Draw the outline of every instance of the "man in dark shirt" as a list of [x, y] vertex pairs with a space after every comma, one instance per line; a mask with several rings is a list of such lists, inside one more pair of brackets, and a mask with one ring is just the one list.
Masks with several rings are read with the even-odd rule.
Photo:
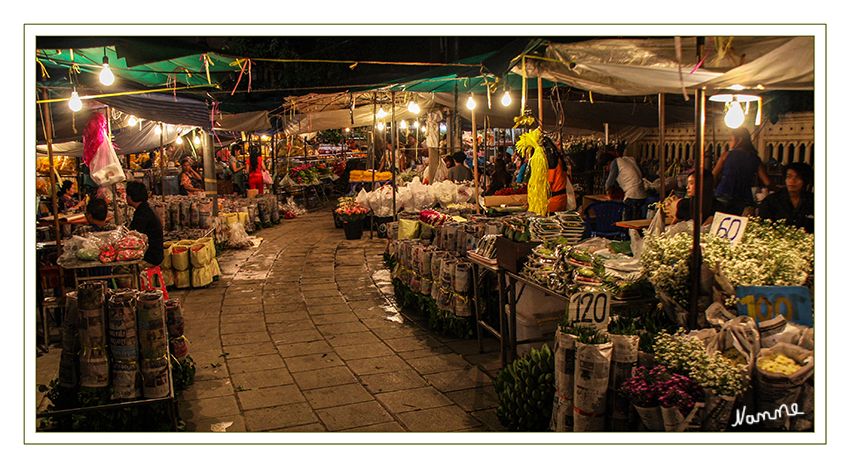
[[133, 219], [129, 225], [129, 229], [145, 234], [148, 240], [148, 247], [142, 261], [138, 266], [142, 270], [160, 265], [164, 259], [163, 230], [161, 221], [148, 203], [148, 191], [143, 182], [131, 181], [126, 184], [127, 203], [135, 209]]

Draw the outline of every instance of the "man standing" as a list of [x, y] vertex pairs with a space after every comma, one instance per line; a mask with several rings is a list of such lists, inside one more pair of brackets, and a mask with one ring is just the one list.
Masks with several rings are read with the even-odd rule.
[[615, 152], [616, 157], [610, 162], [609, 169], [609, 174], [605, 186], [607, 192], [618, 185], [624, 191], [624, 203], [631, 208], [631, 212], [626, 212], [627, 220], [636, 219], [641, 219], [641, 209], [647, 198], [646, 192], [644, 188], [642, 175], [639, 167], [636, 161], [631, 157], [625, 156], [620, 152]]
[[457, 182], [468, 181], [473, 179], [473, 172], [465, 165], [466, 155], [463, 151], [457, 151], [452, 156], [456, 164], [448, 170], [448, 179]]
[[139, 266], [142, 270], [160, 265], [164, 259], [163, 230], [161, 221], [148, 203], [148, 191], [144, 183], [137, 181], [128, 181], [126, 187], [127, 203], [135, 209], [133, 219], [129, 225], [129, 229], [145, 234], [148, 240], [148, 247]]

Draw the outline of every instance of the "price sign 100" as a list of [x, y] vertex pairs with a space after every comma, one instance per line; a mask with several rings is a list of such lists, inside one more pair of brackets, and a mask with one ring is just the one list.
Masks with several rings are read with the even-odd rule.
[[569, 314], [570, 322], [574, 324], [588, 326], [598, 330], [607, 329], [608, 323], [610, 319], [610, 294], [604, 291], [595, 291], [591, 292], [583, 292], [574, 294], [570, 297]]

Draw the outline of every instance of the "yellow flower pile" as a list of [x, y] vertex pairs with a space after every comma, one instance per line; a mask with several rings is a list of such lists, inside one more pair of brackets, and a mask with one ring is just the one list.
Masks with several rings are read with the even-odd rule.
[[758, 367], [763, 370], [788, 375], [792, 374], [802, 368], [802, 366], [792, 359], [782, 354], [778, 354], [774, 355], [768, 355], [759, 359], [757, 363]]
[[740, 365], [747, 365], [746, 357], [742, 354], [736, 348], [732, 347], [722, 353], [722, 357], [723, 357], [729, 361], [735, 366]]

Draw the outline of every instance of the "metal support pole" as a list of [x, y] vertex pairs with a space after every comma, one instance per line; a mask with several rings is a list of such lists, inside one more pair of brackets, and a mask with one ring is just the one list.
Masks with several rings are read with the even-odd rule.
[[206, 197], [212, 199], [212, 216], [218, 216], [218, 201], [217, 184], [215, 166], [215, 159], [213, 149], [213, 139], [211, 134], [204, 132], [202, 141], [203, 149], [203, 159], [205, 190]]
[[702, 185], [703, 181], [702, 175], [705, 138], [705, 90], [701, 89], [696, 91], [696, 126], [697, 134], [695, 166], [695, 205], [693, 209], [693, 243], [691, 261], [691, 279], [692, 277], [690, 308], [688, 318], [688, 327], [692, 330], [697, 328], [697, 318], [699, 311], [698, 303], [702, 260], [702, 250], [700, 244], [700, 230], [702, 219]]
[[[396, 200], [397, 187], [396, 180], [396, 154], [398, 151], [398, 144], [395, 132], [395, 92], [391, 92], [391, 100], [392, 112], [391, 116], [392, 120], [393, 138], [395, 141], [393, 142], [392, 161], [392, 165], [391, 169], [392, 175], [393, 201], [393, 208], [394, 218], [397, 211]], [[385, 133], [389, 135], [389, 132]]]
[[665, 131], [665, 94], [659, 93], [658, 115], [659, 135], [659, 160], [660, 182], [660, 192], [659, 209], [661, 212], [661, 230], [664, 230], [666, 215], [664, 208], [664, 201], [666, 197], [666, 178], [665, 174], [666, 170]]
[[475, 110], [471, 108], [470, 112], [471, 116], [472, 134], [472, 147], [474, 170], [475, 192], [475, 198], [476, 212], [479, 213], [481, 212], [479, 201], [479, 175], [477, 134], [475, 114]]

